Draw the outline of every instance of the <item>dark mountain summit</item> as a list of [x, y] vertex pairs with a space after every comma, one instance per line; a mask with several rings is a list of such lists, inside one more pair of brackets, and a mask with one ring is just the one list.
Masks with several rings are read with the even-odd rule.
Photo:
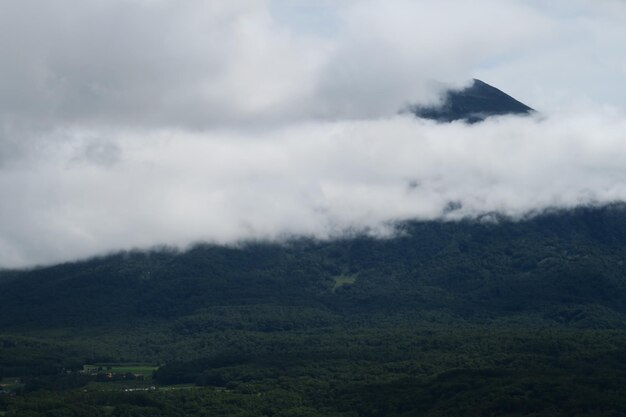
[[520, 115], [529, 114], [535, 110], [520, 102], [498, 89], [475, 78], [472, 85], [464, 89], [456, 91], [452, 90], [447, 91], [443, 104], [439, 106], [431, 106], [427, 107], [417, 106], [411, 106], [408, 110], [418, 117], [435, 120], [441, 122], [449, 122], [457, 120], [463, 120], [469, 123], [474, 123], [482, 121], [488, 117], [497, 115], [516, 114]]

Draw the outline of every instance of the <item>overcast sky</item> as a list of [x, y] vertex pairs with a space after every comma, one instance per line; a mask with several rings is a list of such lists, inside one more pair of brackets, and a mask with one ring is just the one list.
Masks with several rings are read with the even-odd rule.
[[[65, 261], [120, 250], [164, 244], [184, 246], [201, 241], [231, 243], [250, 238], [281, 239], [298, 234], [328, 239], [357, 229], [385, 235], [395, 220], [475, 218], [496, 211], [520, 218], [550, 208], [626, 200], [626, 2], [622, 0], [509, 1], [505, 0], [362, 0], [230, 0], [226, 1], [106, 0], [2, 0], [0, 12], [0, 267], [21, 267]], [[443, 88], [465, 86], [471, 78], [480, 78], [540, 111], [533, 118], [501, 117], [471, 126], [458, 122], [443, 125], [397, 114], [408, 103], [436, 103]]]

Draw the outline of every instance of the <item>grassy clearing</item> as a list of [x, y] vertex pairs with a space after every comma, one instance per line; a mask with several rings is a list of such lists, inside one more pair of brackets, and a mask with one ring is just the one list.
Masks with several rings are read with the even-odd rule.
[[9, 391], [14, 390], [22, 386], [23, 385], [18, 378], [10, 377], [12, 378], [0, 378], [0, 389], [4, 389], [9, 390]]
[[345, 285], [347, 285], [354, 284], [357, 278], [356, 274], [354, 275], [340, 275], [335, 277], [335, 282], [333, 286], [332, 290], [333, 294], [339, 288]]
[[145, 380], [151, 380], [153, 372], [159, 367], [151, 364], [137, 364], [133, 363], [129, 364], [119, 364], [87, 364], [83, 366], [83, 372], [90, 372], [97, 371], [100, 367], [102, 370], [102, 372], [107, 372], [119, 374], [131, 373], [144, 375]]
[[189, 389], [196, 386], [193, 384], [185, 384], [170, 386], [157, 386], [153, 380], [152, 376], [154, 371], [159, 367], [153, 364], [137, 363], [97, 363], [83, 365], [83, 372], [88, 373], [96, 372], [100, 373], [123, 374], [131, 373], [134, 374], [140, 374], [144, 376], [142, 379], [126, 379], [116, 380], [113, 374], [113, 380], [107, 381], [91, 381], [84, 389], [91, 392], [114, 391], [143, 391], [158, 390]]

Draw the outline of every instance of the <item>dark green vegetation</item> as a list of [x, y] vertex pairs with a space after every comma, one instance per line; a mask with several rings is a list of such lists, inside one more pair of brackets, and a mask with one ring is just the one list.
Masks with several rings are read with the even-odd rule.
[[[415, 222], [399, 225], [399, 235], [392, 239], [353, 238], [328, 242], [298, 240], [282, 245], [259, 243], [233, 248], [202, 245], [185, 252], [166, 250], [126, 253], [27, 271], [4, 273], [0, 280], [0, 375], [9, 387], [0, 397], [0, 415], [13, 416], [355, 416], [621, 416], [626, 410], [626, 209], [621, 205], [544, 214], [522, 222], [491, 218], [476, 222]], [[83, 369], [89, 364], [128, 375], [158, 367], [152, 380], [95, 377]]]
[[459, 91], [448, 91], [441, 106], [429, 107], [413, 106], [408, 109], [418, 117], [444, 122], [450, 122], [456, 120], [463, 120], [469, 123], [479, 122], [491, 116], [511, 114], [523, 115], [531, 113], [533, 109], [520, 102], [498, 89], [474, 78], [472, 85]]

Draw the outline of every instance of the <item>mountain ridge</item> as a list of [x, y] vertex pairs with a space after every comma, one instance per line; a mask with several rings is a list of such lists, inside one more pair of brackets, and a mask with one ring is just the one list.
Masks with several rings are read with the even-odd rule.
[[533, 113], [535, 110], [500, 90], [478, 79], [473, 79], [471, 85], [460, 90], [447, 90], [444, 94], [444, 99], [441, 105], [433, 106], [410, 106], [408, 110], [417, 117], [443, 122], [449, 122], [461, 120], [471, 124], [480, 122], [492, 116], [509, 115], [527, 115]]

